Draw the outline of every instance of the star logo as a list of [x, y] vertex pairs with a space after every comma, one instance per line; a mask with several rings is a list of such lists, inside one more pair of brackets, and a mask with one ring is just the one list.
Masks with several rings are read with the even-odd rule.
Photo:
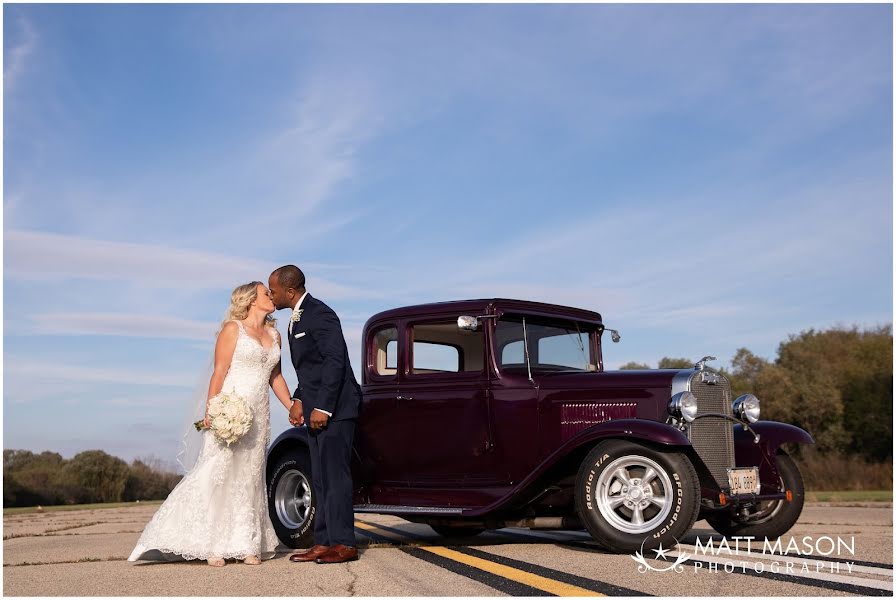
[[[643, 573], [648, 571], [661, 572], [673, 571], [679, 573], [683, 571], [683, 564], [690, 559], [690, 555], [680, 550], [673, 564], [668, 564], [662, 568], [650, 564], [644, 555], [645, 551], [644, 546], [649, 538], [645, 538], [641, 545], [641, 549], [633, 554], [632, 558], [638, 565], [638, 572]], [[666, 548], [660, 543], [659, 547], [651, 550], [656, 556], [649, 561], [658, 561], [669, 562], [673, 557], [668, 554], [679, 546], [677, 539], [673, 538], [674, 542], [670, 547]]]
[[664, 549], [661, 542], [659, 548], [652, 550], [656, 555], [656, 559], [668, 560], [667, 555], [670, 549]]

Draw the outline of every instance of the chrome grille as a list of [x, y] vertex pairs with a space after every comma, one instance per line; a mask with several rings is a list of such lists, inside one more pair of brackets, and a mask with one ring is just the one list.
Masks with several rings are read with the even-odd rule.
[[[708, 468], [720, 488], [727, 490], [729, 486], [727, 469], [735, 466], [735, 461], [732, 422], [718, 417], [697, 418], [689, 427], [688, 435], [694, 448]], [[711, 384], [702, 380], [706, 379], [710, 381], [716, 374], [710, 371], [698, 371], [691, 376], [689, 384], [690, 390], [698, 399], [698, 415], [706, 413], [717, 413], [732, 416], [730, 384], [724, 376], [718, 375], [718, 383]]]

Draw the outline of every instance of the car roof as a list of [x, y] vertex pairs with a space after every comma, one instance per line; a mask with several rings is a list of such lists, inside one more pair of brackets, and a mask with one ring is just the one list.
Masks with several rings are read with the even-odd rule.
[[525, 300], [502, 298], [492, 298], [488, 299], [480, 299], [460, 300], [421, 304], [395, 308], [375, 314], [368, 320], [367, 324], [377, 321], [432, 315], [442, 315], [446, 313], [469, 314], [473, 316], [492, 313], [494, 309], [511, 312], [535, 313], [602, 323], [602, 317], [598, 312], [567, 306]]

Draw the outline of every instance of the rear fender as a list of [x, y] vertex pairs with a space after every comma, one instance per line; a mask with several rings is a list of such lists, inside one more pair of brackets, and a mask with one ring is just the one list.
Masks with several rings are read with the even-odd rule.
[[[310, 433], [307, 426], [291, 427], [280, 434], [268, 448], [266, 458], [266, 465], [270, 465], [279, 458], [283, 452], [292, 449], [300, 449], [310, 453]], [[356, 447], [353, 446], [352, 450], [351, 469], [357, 487], [357, 482], [361, 480], [368, 481], [372, 477], [368, 474], [367, 478], [362, 478], [360, 474], [363, 472], [361, 458]]]
[[277, 458], [282, 451], [286, 449], [295, 448], [298, 446], [310, 449], [308, 427], [291, 427], [280, 434], [268, 448], [265, 462], [269, 463]]
[[759, 421], [749, 426], [759, 437], [758, 444], [750, 432], [739, 425], [734, 425], [734, 434], [736, 465], [742, 467], [759, 466], [761, 483], [764, 491], [779, 491], [780, 479], [776, 464], [776, 455], [780, 446], [787, 443], [814, 444], [815, 442], [811, 435], [803, 429], [789, 424], [770, 421]]

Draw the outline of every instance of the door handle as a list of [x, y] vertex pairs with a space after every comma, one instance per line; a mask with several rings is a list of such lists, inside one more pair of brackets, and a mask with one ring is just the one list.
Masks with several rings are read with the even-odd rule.
[[414, 398], [410, 397], [401, 396], [400, 395], [395, 398], [400, 401], [406, 400], [411, 402], [413, 399]]

